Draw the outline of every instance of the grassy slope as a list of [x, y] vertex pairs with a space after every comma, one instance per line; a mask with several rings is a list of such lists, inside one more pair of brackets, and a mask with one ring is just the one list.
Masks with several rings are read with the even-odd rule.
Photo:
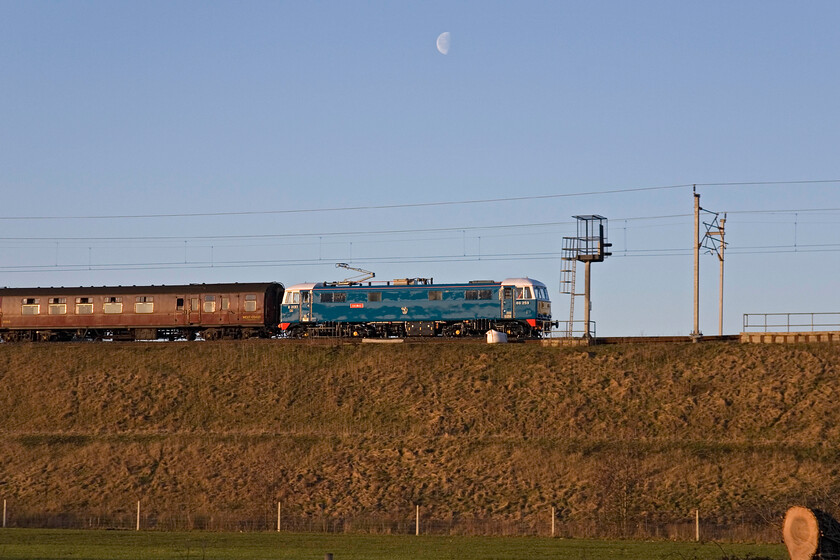
[[155, 505], [158, 512], [179, 511], [267, 511], [279, 500], [290, 515], [395, 513], [419, 503], [433, 516], [468, 515], [530, 520], [556, 505], [563, 520], [606, 519], [653, 511], [674, 517], [696, 508], [717, 519], [774, 516], [795, 502], [830, 508], [839, 490], [840, 429], [835, 408], [840, 400], [840, 346], [668, 345], [563, 349], [521, 345], [288, 346], [274, 343], [198, 344], [110, 344], [0, 345], [0, 494], [16, 503], [51, 511], [78, 509], [127, 510], [136, 498]]

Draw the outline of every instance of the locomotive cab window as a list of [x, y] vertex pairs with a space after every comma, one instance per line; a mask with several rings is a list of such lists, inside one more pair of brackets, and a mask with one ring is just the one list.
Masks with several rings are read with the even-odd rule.
[[36, 315], [40, 314], [40, 298], [23, 298], [22, 301], [21, 315]]
[[257, 303], [256, 299], [256, 295], [250, 294], [245, 296], [245, 303], [244, 310], [247, 312], [252, 312], [256, 311]]
[[76, 297], [75, 313], [78, 315], [87, 314], [93, 314], [93, 305], [92, 298], [88, 297]]
[[[284, 298], [284, 304], [300, 304], [300, 292], [286, 292]], [[247, 301], [246, 304], [247, 307]]]
[[103, 312], [107, 314], [117, 314], [122, 313], [122, 297], [105, 297], [103, 304]]
[[50, 315], [61, 315], [66, 314], [66, 298], [50, 298], [49, 303], [49, 311], [48, 311]]
[[142, 313], [154, 313], [154, 296], [137, 296], [135, 299], [135, 313], [141, 314]]
[[211, 295], [204, 296], [204, 303], [203, 312], [210, 313], [215, 312], [216, 308], [215, 296]]
[[532, 299], [530, 287], [516, 287], [516, 299]]

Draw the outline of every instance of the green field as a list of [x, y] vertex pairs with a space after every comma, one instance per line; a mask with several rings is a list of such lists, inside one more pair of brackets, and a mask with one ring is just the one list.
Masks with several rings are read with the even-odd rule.
[[0, 529], [0, 559], [168, 560], [277, 559], [322, 560], [328, 552], [334, 555], [334, 560], [456, 560], [486, 559], [559, 560], [609, 560], [676, 559], [683, 560], [751, 558], [786, 559], [787, 554], [783, 545], [733, 544], [624, 541], [537, 538], [533, 537], [437, 537], [254, 533], [221, 533], [199, 532], [179, 533], [157, 532]]

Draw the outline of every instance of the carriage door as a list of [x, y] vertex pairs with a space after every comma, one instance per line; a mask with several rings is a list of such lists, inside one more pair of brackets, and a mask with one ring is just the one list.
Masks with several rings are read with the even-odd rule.
[[201, 320], [201, 300], [200, 296], [196, 295], [191, 295], [189, 298], [188, 310], [189, 324], [200, 324]]
[[188, 298], [184, 295], [176, 295], [175, 324], [180, 326], [188, 324], [189, 318], [188, 313], [189, 315]]
[[515, 288], [512, 286], [504, 286], [502, 290], [502, 319], [510, 319], [514, 317], [515, 301]]
[[313, 320], [311, 311], [312, 307], [312, 290], [302, 290], [300, 293], [301, 297], [300, 308], [300, 322], [309, 322]]

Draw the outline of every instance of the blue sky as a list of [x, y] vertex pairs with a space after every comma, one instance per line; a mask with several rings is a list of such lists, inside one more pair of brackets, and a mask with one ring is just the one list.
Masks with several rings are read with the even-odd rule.
[[[531, 276], [549, 285], [557, 318], [568, 316], [568, 297], [558, 293], [562, 236], [574, 235], [573, 215], [595, 213], [608, 217], [614, 256], [593, 267], [593, 317], [600, 335], [687, 334], [692, 330], [692, 187], [650, 189], [697, 183], [703, 208], [727, 214], [725, 332], [739, 332], [743, 313], [839, 311], [840, 182], [794, 183], [807, 180], [840, 180], [840, 72], [840, 5], [836, 2], [647, 2], [0, 2], [0, 286], [88, 285], [276, 280], [288, 284], [343, 278], [336, 261], [375, 270], [378, 280], [419, 275], [443, 281]], [[718, 260], [704, 254], [701, 265], [701, 331], [717, 334]], [[451, 51], [442, 56], [434, 42], [443, 31], [451, 32]], [[426, 207], [424, 203], [517, 199]]]

